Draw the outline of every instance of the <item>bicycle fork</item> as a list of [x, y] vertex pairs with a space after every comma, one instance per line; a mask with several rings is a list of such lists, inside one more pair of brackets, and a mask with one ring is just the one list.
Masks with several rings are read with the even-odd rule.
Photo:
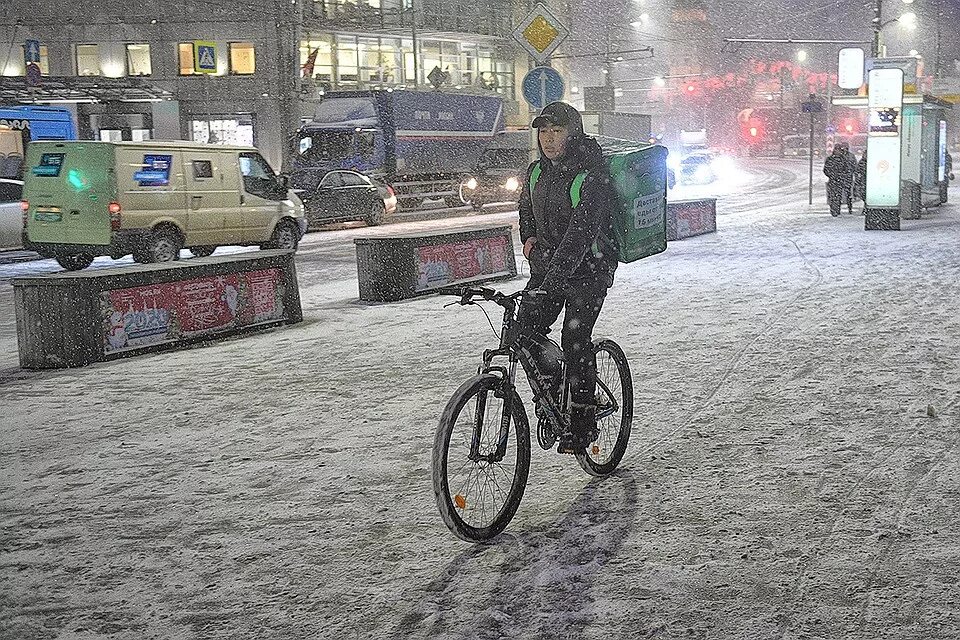
[[487, 372], [496, 371], [501, 373], [503, 377], [500, 385], [493, 390], [494, 396], [502, 398], [503, 406], [497, 430], [496, 446], [493, 451], [485, 454], [481, 454], [481, 445], [482, 435], [486, 420], [487, 390], [481, 392], [477, 397], [477, 405], [474, 417], [472, 437], [469, 458], [473, 462], [484, 461], [490, 463], [502, 461], [506, 454], [509, 436], [510, 422], [514, 409], [513, 404], [515, 392], [514, 383], [517, 365], [516, 359], [511, 358], [509, 369], [502, 367], [489, 367], [493, 355], [492, 352], [484, 352], [484, 368]]

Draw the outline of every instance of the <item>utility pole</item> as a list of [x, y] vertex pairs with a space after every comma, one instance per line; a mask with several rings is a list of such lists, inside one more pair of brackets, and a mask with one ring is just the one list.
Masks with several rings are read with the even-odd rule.
[[882, 0], [875, 0], [875, 13], [872, 21], [873, 31], [874, 32], [873, 37], [871, 53], [873, 58], [876, 58], [880, 56], [882, 20]]

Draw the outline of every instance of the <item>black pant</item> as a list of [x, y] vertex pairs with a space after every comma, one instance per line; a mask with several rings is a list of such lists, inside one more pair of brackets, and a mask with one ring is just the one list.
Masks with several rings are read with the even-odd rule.
[[[592, 343], [592, 334], [610, 283], [605, 279], [601, 281], [573, 281], [563, 294], [546, 296], [526, 301], [521, 305], [519, 320], [522, 334], [531, 332], [548, 335], [551, 325], [558, 319], [561, 309], [565, 311], [561, 334], [561, 342], [571, 393], [570, 399], [575, 404], [586, 405], [595, 404], [596, 376], [596, 361]], [[526, 288], [536, 290], [543, 278], [534, 274]]]

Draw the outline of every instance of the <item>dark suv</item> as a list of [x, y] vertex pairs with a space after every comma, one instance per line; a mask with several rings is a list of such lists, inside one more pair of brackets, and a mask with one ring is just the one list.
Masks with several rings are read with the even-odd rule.
[[519, 148], [492, 148], [484, 151], [479, 159], [475, 170], [469, 178], [460, 184], [460, 196], [464, 203], [471, 205], [475, 210], [479, 210], [485, 204], [500, 202], [514, 202], [518, 200], [523, 181], [526, 177], [526, 170], [530, 162], [528, 149]]

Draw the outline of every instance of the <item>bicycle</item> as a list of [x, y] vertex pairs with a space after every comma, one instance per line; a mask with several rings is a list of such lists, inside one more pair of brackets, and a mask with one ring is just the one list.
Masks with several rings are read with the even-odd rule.
[[[457, 537], [470, 542], [487, 541], [502, 532], [516, 513], [526, 487], [531, 455], [530, 429], [525, 408], [515, 386], [518, 362], [522, 366], [533, 394], [538, 419], [537, 436], [539, 447], [549, 451], [569, 426], [567, 409], [569, 394], [560, 346], [545, 336], [521, 334], [517, 319], [520, 305], [534, 293], [522, 290], [508, 296], [492, 289], [468, 287], [460, 290], [441, 290], [442, 294], [460, 296], [460, 301], [449, 304], [471, 305], [477, 297], [497, 304], [504, 309], [499, 348], [484, 350], [478, 374], [465, 381], [454, 393], [444, 408], [435, 437], [432, 464], [432, 479], [438, 507], [444, 522]], [[584, 450], [574, 454], [583, 470], [593, 476], [607, 476], [617, 468], [627, 448], [633, 417], [633, 389], [629, 365], [621, 348], [613, 340], [603, 339], [594, 342], [597, 364], [596, 414], [599, 436]], [[559, 361], [553, 376], [539, 366], [530, 347], [536, 347]], [[494, 358], [507, 358], [506, 364], [494, 366]], [[561, 375], [562, 387], [557, 384], [555, 374]]]

